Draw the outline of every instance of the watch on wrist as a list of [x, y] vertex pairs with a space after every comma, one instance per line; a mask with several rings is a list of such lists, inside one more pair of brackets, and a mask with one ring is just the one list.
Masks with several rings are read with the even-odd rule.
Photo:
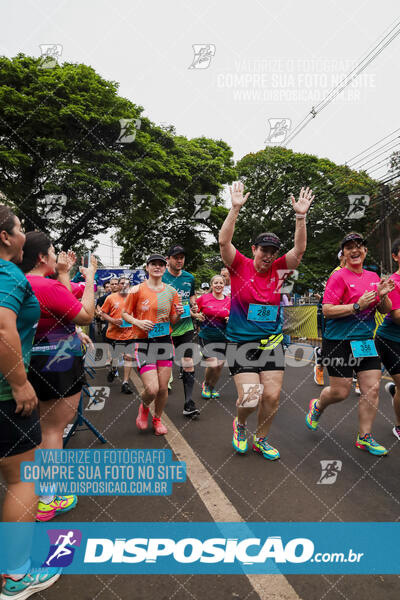
[[354, 308], [355, 313], [359, 313], [361, 309], [360, 305], [358, 303], [354, 303], [353, 306], [353, 310]]

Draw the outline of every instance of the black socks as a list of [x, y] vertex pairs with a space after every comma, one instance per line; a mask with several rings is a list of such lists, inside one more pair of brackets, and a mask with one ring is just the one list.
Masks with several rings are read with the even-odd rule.
[[193, 372], [189, 372], [183, 371], [183, 378], [182, 376], [184, 389], [185, 399], [185, 403], [192, 401], [192, 395], [194, 384], [194, 370]]

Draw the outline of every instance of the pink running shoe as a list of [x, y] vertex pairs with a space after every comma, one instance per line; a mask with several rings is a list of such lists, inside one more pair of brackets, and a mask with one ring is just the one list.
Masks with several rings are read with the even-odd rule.
[[136, 425], [139, 430], [144, 431], [148, 428], [148, 421], [149, 409], [150, 408], [146, 407], [142, 402], [139, 407], [138, 415], [136, 421]]
[[155, 435], [165, 435], [168, 431], [166, 427], [161, 421], [162, 420], [158, 417], [153, 417], [152, 422]]

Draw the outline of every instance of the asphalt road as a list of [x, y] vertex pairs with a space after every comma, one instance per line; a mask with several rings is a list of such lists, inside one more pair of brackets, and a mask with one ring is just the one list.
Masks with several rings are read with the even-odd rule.
[[[269, 440], [282, 453], [279, 461], [269, 462], [249, 449], [247, 455], [238, 455], [233, 450], [231, 442], [236, 400], [233, 381], [224, 369], [219, 385], [222, 397], [218, 400], [202, 400], [200, 394], [203, 369], [197, 368], [194, 398], [201, 411], [199, 419], [189, 420], [182, 415], [183, 401], [183, 387], [175, 367], [173, 389], [169, 396], [166, 413], [197, 457], [244, 521], [397, 521], [400, 515], [398, 466], [400, 458], [400, 445], [392, 434], [393, 418], [390, 399], [384, 391], [382, 381], [380, 406], [374, 429], [374, 437], [391, 450], [387, 457], [377, 458], [357, 449], [354, 442], [357, 431], [357, 396], [353, 391], [346, 402], [331, 407], [321, 418], [320, 429], [316, 432], [308, 431], [304, 421], [310, 398], [318, 396], [320, 388], [313, 382], [312, 368], [309, 364], [299, 368], [287, 367], [280, 407], [272, 427]], [[246, 576], [171, 575], [127, 576], [64, 575], [57, 584], [42, 593], [41, 597], [49, 600], [72, 597], [84, 600], [110, 598], [147, 600], [156, 597], [160, 600], [199, 600], [209, 595], [216, 599], [237, 598], [255, 600], [260, 598]], [[212, 516], [199, 495], [189, 469], [186, 483], [175, 484], [171, 497], [81, 497], [75, 510], [57, 519], [57, 523], [64, 521], [213, 521]], [[169, 446], [164, 437], [156, 437], [151, 432], [139, 433], [135, 426], [138, 403], [138, 393], [128, 396], [120, 392], [120, 379], [109, 385], [106, 381], [106, 369], [97, 369], [93, 385], [110, 387], [110, 394], [101, 410], [84, 411], [86, 415], [108, 440], [110, 448], [164, 448]], [[398, 600], [398, 576], [369, 575], [365, 576], [297, 575], [286, 578], [302, 600], [358, 600], [362, 598]], [[320, 460], [341, 461], [342, 466], [335, 483], [330, 485], [318, 484], [321, 474]], [[89, 431], [77, 431], [70, 441], [69, 448], [104, 448]], [[255, 414], [249, 420], [249, 436], [255, 429]], [[272, 595], [273, 600], [278, 600], [279, 595]]]

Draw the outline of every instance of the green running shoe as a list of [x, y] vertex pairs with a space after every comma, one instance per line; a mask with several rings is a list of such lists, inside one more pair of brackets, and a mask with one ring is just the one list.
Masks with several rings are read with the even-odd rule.
[[380, 456], [384, 456], [388, 454], [387, 449], [383, 446], [376, 442], [369, 432], [362, 437], [358, 433], [356, 443], [357, 448], [368, 452], [374, 455]]
[[253, 446], [253, 451], [254, 451], [260, 454], [265, 458], [269, 460], [275, 460], [280, 458], [280, 454], [278, 450], [270, 445], [267, 441], [267, 437], [261, 437], [257, 439], [254, 435]]
[[211, 397], [211, 391], [209, 387], [207, 386], [206, 385], [204, 381], [202, 384], [202, 388], [201, 395], [203, 398], [210, 399]]
[[234, 431], [232, 442], [234, 449], [239, 453], [245, 453], [247, 450], [247, 446], [246, 429], [244, 425], [239, 424], [236, 417], [233, 421], [233, 433]]
[[[32, 571], [28, 573], [21, 579], [17, 581], [8, 576], [4, 576], [4, 583], [0, 595], [0, 600], [24, 600], [37, 592], [43, 591], [55, 583], [59, 578], [61, 574], [61, 569], [51, 568], [47, 568], [46, 570], [42, 569], [36, 573]], [[43, 598], [46, 596], [42, 595], [40, 596]]]

